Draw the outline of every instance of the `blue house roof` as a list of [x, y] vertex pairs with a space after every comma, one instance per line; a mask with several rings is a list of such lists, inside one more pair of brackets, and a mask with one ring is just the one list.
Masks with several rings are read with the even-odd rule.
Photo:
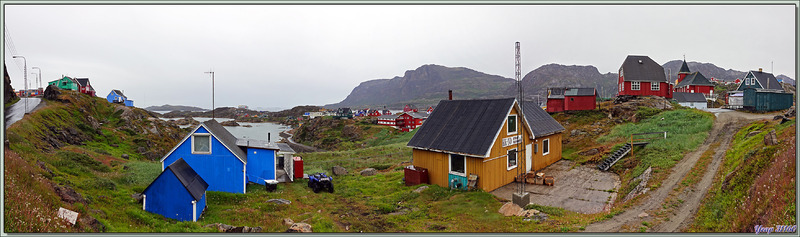
[[[200, 200], [203, 196], [209, 185], [204, 181], [200, 175], [199, 175], [181, 158], [169, 165], [167, 169], [171, 170], [176, 177], [191, 195], [195, 200]], [[145, 193], [155, 182], [155, 181], [149, 185], [142, 193]], [[154, 180], [156, 180], [167, 172], [163, 172]]]

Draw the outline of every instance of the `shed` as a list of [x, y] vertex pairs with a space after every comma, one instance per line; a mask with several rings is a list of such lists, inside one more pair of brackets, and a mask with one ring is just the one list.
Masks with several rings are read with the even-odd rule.
[[259, 184], [264, 185], [267, 180], [277, 180], [277, 152], [281, 149], [274, 143], [267, 141], [252, 139], [237, 139], [236, 144], [242, 151], [246, 152], [247, 160], [246, 167], [247, 181]]
[[592, 110], [596, 108], [596, 96], [597, 94], [595, 88], [548, 88], [547, 107], [547, 112], [575, 111], [586, 110]]
[[206, 208], [206, 191], [209, 186], [201, 176], [197, 173], [182, 159], [178, 159], [164, 169], [160, 175], [142, 192], [143, 202], [142, 206], [143, 210], [181, 221], [197, 221]]
[[792, 106], [794, 101], [793, 94], [780, 91], [768, 90], [757, 90], [753, 88], [748, 88], [744, 90], [743, 103], [743, 108], [758, 111], [772, 111], [788, 109]]
[[[514, 98], [501, 99], [469, 100], [444, 100], [439, 102], [435, 109], [407, 145], [413, 149], [413, 165], [428, 169], [430, 183], [446, 187], [464, 188], [469, 174], [479, 175], [477, 187], [486, 191], [491, 191], [512, 182], [519, 169], [532, 170], [540, 169], [561, 158], [561, 140], [560, 131], [564, 130], [555, 120], [533, 102], [525, 102], [525, 115], [519, 114], [520, 106]], [[541, 137], [536, 137], [536, 133], [532, 126], [541, 127]], [[520, 155], [526, 159], [519, 159]]]
[[728, 104], [728, 108], [733, 109], [742, 109], [744, 101], [743, 100], [744, 93], [743, 92], [739, 92], [733, 91], [735, 92], [729, 92], [727, 100]]
[[701, 93], [673, 92], [673, 99], [683, 106], [699, 109], [707, 109], [707, 102], [704, 95]]

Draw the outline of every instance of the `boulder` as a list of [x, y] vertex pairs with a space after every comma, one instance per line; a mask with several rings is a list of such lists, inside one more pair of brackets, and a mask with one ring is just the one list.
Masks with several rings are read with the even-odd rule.
[[540, 211], [534, 209], [531, 209], [527, 210], [523, 210], [518, 213], [517, 216], [525, 217], [527, 218], [532, 217], [541, 213]]
[[281, 205], [286, 205], [291, 204], [291, 201], [284, 199], [270, 199], [265, 202], [268, 202], [273, 203]]
[[589, 150], [578, 153], [583, 156], [591, 156], [595, 155], [599, 153], [599, 149], [595, 148]]
[[764, 144], [768, 146], [773, 145], [777, 145], [778, 143], [778, 141], [775, 130], [773, 128], [764, 138]]
[[744, 137], [748, 138], [750, 137], [758, 134], [762, 132], [760, 131], [753, 131], [749, 133]]
[[47, 86], [47, 87], [43, 93], [43, 98], [49, 100], [58, 100], [58, 96], [61, 94], [60, 90], [57, 86], [53, 85], [52, 85]]
[[643, 212], [639, 214], [638, 217], [641, 218], [647, 217], [650, 215], [645, 212]]
[[284, 218], [283, 221], [283, 225], [286, 225], [288, 227], [293, 225], [294, 223], [294, 221], [292, 219], [288, 218]]
[[57, 195], [64, 201], [68, 203], [75, 203], [77, 202], [86, 203], [86, 201], [82, 196], [69, 186], [68, 185], [62, 186], [57, 185], [53, 184], [54, 188]]
[[422, 186], [418, 188], [413, 191], [413, 192], [418, 193], [420, 193], [429, 188], [428, 186]]
[[81, 227], [82, 226], [90, 229], [95, 232], [105, 232], [106, 228], [103, 224], [93, 217], [88, 215], [82, 215], [82, 216], [78, 221]]
[[218, 230], [220, 232], [227, 232], [231, 230], [236, 227], [230, 225], [219, 223], [215, 223], [213, 224], [209, 224], [202, 227], [207, 228], [214, 228]]
[[48, 173], [50, 177], [54, 176], [54, 174], [52, 170], [51, 170], [47, 167], [46, 166], [45, 162], [41, 161], [37, 161], [37, 165], [43, 170]]
[[294, 223], [294, 224], [290, 226], [286, 232], [308, 233], [314, 232], [311, 225], [306, 223]]
[[129, 159], [129, 155], [127, 154], [122, 154], [121, 157], [123, 159]]
[[332, 174], [339, 176], [348, 174], [347, 173], [347, 170], [344, 168], [340, 166], [333, 166], [332, 169]]
[[131, 195], [131, 199], [132, 197], [137, 203], [141, 203], [143, 199], [142, 193], [135, 193]]
[[516, 205], [511, 202], [506, 202], [498, 211], [499, 213], [504, 215], [505, 216], [514, 216], [518, 214], [522, 211], [522, 208]]
[[549, 216], [545, 213], [539, 213], [530, 217], [531, 220], [538, 222], [543, 222], [547, 220], [548, 220]]
[[376, 174], [377, 174], [377, 170], [373, 168], [368, 168], [361, 171], [360, 172], [361, 175], [364, 176], [372, 176]]
[[87, 116], [87, 121], [92, 128], [92, 129], [97, 130], [101, 129], [100, 128], [100, 124], [98, 120], [91, 116]]

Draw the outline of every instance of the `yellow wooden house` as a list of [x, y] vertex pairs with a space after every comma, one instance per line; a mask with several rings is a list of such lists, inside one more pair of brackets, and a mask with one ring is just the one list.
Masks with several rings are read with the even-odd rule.
[[428, 169], [430, 183], [445, 187], [466, 188], [467, 178], [470, 174], [479, 176], [477, 187], [488, 192], [513, 182], [516, 174], [539, 170], [561, 159], [561, 141], [564, 128], [534, 102], [522, 102], [524, 114], [520, 114], [520, 103], [514, 98], [501, 99], [469, 100], [442, 100], [407, 145], [413, 149], [413, 165]]

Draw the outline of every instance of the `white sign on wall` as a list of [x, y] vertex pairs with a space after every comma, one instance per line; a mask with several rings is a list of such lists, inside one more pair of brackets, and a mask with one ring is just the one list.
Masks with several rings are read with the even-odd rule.
[[522, 137], [521, 135], [516, 135], [518, 136], [507, 137], [502, 139], [502, 146], [505, 147], [518, 144], [521, 143]]

